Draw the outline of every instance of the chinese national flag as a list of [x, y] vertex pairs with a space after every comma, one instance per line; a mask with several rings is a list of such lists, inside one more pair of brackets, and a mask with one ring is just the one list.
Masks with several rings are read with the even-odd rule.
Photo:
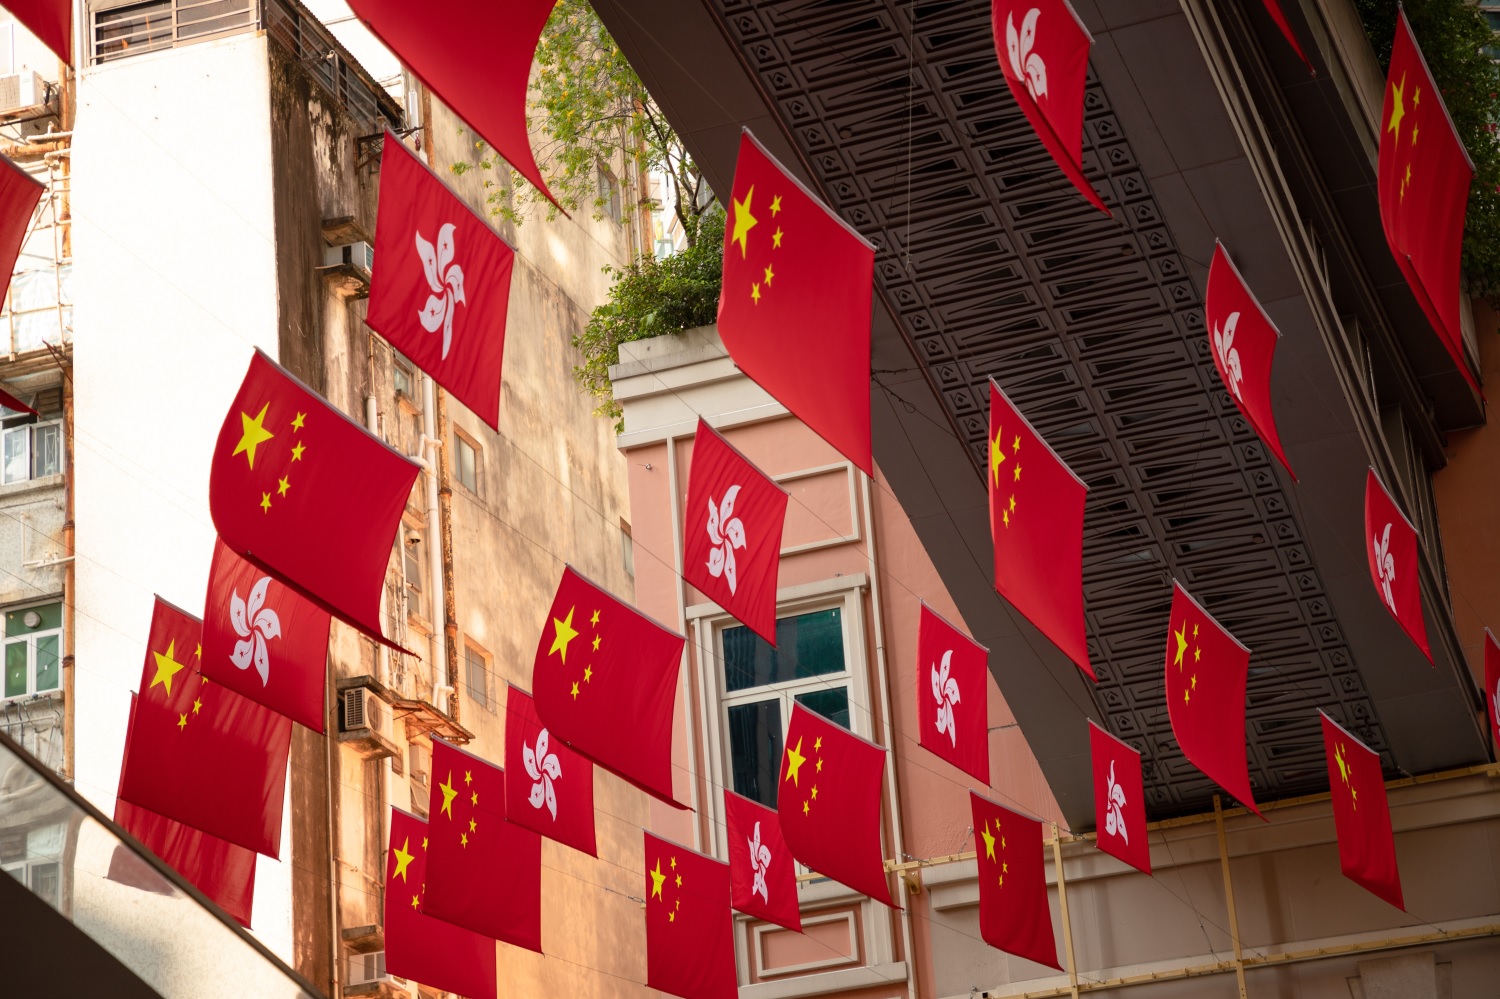
[[416, 5], [407, 0], [353, 0], [349, 6], [365, 25], [448, 106], [498, 152], [513, 169], [556, 204], [541, 175], [531, 148], [527, 117], [528, 86], [534, 54], [556, 0], [510, 0], [502, 4], [473, 3], [468, 0], [430, 0]]
[[991, 946], [1042, 965], [1062, 970], [1057, 959], [1045, 875], [1042, 823], [1000, 806], [971, 790], [971, 806], [977, 856], [981, 937]]
[[1404, 910], [1392, 825], [1380, 757], [1320, 710], [1341, 867], [1345, 876], [1397, 908]]
[[1426, 633], [1418, 575], [1419, 542], [1415, 528], [1402, 512], [1372, 468], [1367, 473], [1365, 501], [1365, 535], [1366, 553], [1372, 580], [1383, 605], [1431, 664], [1433, 659]]
[[788, 497], [785, 491], [700, 418], [693, 447], [684, 529], [683, 578], [773, 646], [776, 642], [776, 598], [780, 549]]
[[493, 939], [425, 914], [421, 908], [427, 882], [429, 823], [393, 807], [385, 881], [384, 913], [386, 968], [390, 975], [411, 979], [435, 989], [457, 993], [469, 999], [497, 999], [496, 951]]
[[1092, 679], [1084, 617], [1082, 576], [1083, 526], [1087, 487], [1045, 442], [992, 378], [987, 481], [995, 564], [995, 589]]
[[1167, 703], [1173, 732], [1186, 759], [1251, 811], [1260, 816], [1252, 796], [1247, 764], [1245, 729], [1245, 702], [1250, 651], [1236, 640], [1175, 581], [1165, 661]]
[[1205, 322], [1216, 367], [1235, 404], [1264, 443], [1295, 479], [1279, 438], [1271, 403], [1270, 384], [1273, 356], [1280, 334], [1251, 292], [1221, 244], [1216, 243], [1209, 274], [1205, 299]]
[[[72, 66], [72, 0], [7, 0], [5, 8], [33, 34], [64, 62]], [[3, 273], [10, 274], [7, 268]]]
[[591, 856], [597, 856], [593, 801], [593, 763], [586, 757], [573, 751], [552, 735], [539, 719], [532, 697], [515, 686], [509, 686], [505, 727], [505, 760], [513, 776], [506, 784], [506, 818], [509, 823], [531, 830]]
[[1399, 11], [1385, 93], [1378, 157], [1378, 184], [1381, 218], [1388, 244], [1411, 289], [1460, 372], [1478, 392], [1477, 379], [1465, 357], [1460, 324], [1460, 260], [1467, 202], [1474, 169], [1414, 38], [1404, 11]]
[[[37, 207], [44, 191], [44, 185], [7, 158], [0, 155], [0, 299], [5, 295]], [[18, 401], [5, 403], [9, 408], [36, 412]], [[69, 6], [60, 2], [59, 7]]]
[[742, 133], [725, 236], [718, 330], [736, 366], [865, 473], [873, 473], [870, 421], [870, 341], [874, 248], [788, 173], [747, 131]]
[[1487, 627], [1485, 633], [1484, 670], [1485, 698], [1492, 730], [1492, 750], [1500, 754], [1500, 644]]
[[648, 833], [644, 834], [646, 909], [647, 987], [689, 999], [735, 999], [738, 993], [730, 902], [729, 865]]
[[500, 941], [541, 952], [541, 839], [535, 832], [505, 821], [505, 771], [434, 737], [432, 755], [432, 783], [428, 825], [427, 892], [421, 904], [424, 914], [465, 927]]
[[326, 610], [236, 553], [218, 539], [212, 561], [204, 613], [202, 673], [210, 679], [321, 734], [325, 728], [326, 666], [331, 617]]
[[1090, 737], [1098, 848], [1147, 874], [1151, 874], [1151, 861], [1147, 837], [1141, 754], [1090, 720]]
[[257, 350], [220, 432], [212, 461], [209, 495], [212, 519], [222, 541], [237, 553], [270, 570], [366, 634], [381, 639], [379, 607], [390, 550], [419, 468], [325, 401]]
[[533, 667], [533, 687], [537, 713], [554, 737], [643, 790], [676, 807], [684, 807], [673, 800], [672, 727], [677, 682], [685, 639], [608, 594], [568, 566], [564, 571], [538, 645]]
[[272, 857], [278, 857], [291, 731], [290, 720], [201, 676], [197, 664], [201, 621], [157, 597], [138, 697], [129, 731], [119, 787], [119, 798], [235, 844]]
[[455, 196], [399, 139], [387, 130], [382, 161], [374, 263], [366, 323], [489, 425], [498, 430], [502, 361], [514, 251], [488, 224]]
[[992, 30], [997, 53], [1006, 81], [1018, 105], [1059, 167], [1084, 197], [1106, 214], [1110, 213], [1082, 170], [1082, 140], [1087, 63], [1093, 39], [1067, 0], [992, 0]]
[[916, 676], [920, 745], [987, 786], [990, 774], [989, 759], [987, 697], [988, 651], [923, 604], [920, 611]]
[[890, 894], [881, 841], [881, 793], [886, 751], [797, 703], [793, 708], [786, 738], [778, 790], [778, 813], [783, 836], [794, 857], [812, 869], [893, 908], [898, 907]]
[[732, 908], [754, 917], [800, 932], [802, 928], [794, 862], [781, 832], [777, 812], [726, 788], [724, 792], [731, 886]]

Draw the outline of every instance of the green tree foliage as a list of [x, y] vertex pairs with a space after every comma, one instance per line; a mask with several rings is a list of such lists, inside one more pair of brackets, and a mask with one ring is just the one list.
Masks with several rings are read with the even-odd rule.
[[[1500, 69], [1491, 58], [1497, 42], [1482, 12], [1468, 0], [1406, 0], [1405, 9], [1412, 28], [1464, 144], [1477, 167], [1468, 205], [1463, 257], [1463, 266], [1473, 292], [1494, 299], [1500, 295], [1500, 147], [1496, 141], [1495, 124], [1500, 121]], [[1388, 67], [1396, 26], [1397, 0], [1355, 0], [1365, 27], [1383, 68]]]

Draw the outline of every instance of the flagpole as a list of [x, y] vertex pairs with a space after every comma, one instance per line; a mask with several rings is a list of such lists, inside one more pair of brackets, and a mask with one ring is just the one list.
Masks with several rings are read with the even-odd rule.
[[1230, 871], [1229, 858], [1223, 815], [1221, 796], [1215, 793], [1214, 798], [1215, 819], [1225, 893], [1234, 958], [1234, 966], [1240, 999], [1247, 999], [1247, 993], [1242, 950]]
[[1078, 999], [1080, 993], [1072, 932], [1066, 895], [1064, 868], [1058, 823], [1051, 823], [1053, 857], [1057, 883], [1061, 919], [1070, 984], [1071, 999]]

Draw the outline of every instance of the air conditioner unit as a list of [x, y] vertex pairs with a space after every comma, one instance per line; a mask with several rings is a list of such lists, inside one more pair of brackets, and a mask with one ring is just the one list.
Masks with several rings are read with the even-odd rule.
[[382, 950], [369, 953], [352, 955], [348, 957], [349, 967], [347, 985], [352, 986], [368, 985], [391, 980], [385, 968], [385, 952]]
[[340, 680], [339, 701], [339, 742], [357, 750], [368, 759], [377, 759], [396, 755], [400, 751], [390, 737], [390, 707], [381, 695], [383, 689], [369, 677]]
[[324, 265], [330, 267], [350, 267], [367, 272], [371, 271], [373, 266], [373, 248], [369, 242], [356, 242], [324, 247]]
[[380, 702], [369, 688], [355, 687], [344, 691], [344, 720], [343, 731], [353, 734], [363, 730], [381, 731], [383, 718]]
[[24, 69], [18, 73], [0, 76], [0, 116], [13, 116], [46, 106], [47, 101], [47, 85], [40, 75], [33, 71]]

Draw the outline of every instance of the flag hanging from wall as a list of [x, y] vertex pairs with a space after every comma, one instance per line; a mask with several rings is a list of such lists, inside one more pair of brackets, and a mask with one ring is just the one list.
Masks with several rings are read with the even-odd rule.
[[793, 707], [784, 747], [778, 791], [778, 813], [783, 836], [794, 857], [808, 867], [884, 904], [898, 908], [890, 893], [881, 844], [881, 795], [886, 751], [796, 702]]
[[260, 567], [239, 556], [221, 540], [217, 540], [209, 574], [202, 638], [202, 673], [206, 677], [317, 732], [324, 732], [326, 712], [327, 652], [331, 623], [330, 613]]
[[556, 0], [510, 0], [503, 4], [476, 4], [462, 0], [430, 0], [418, 5], [405, 0], [352, 0], [349, 6], [366, 27], [515, 170], [553, 203], [558, 204], [544, 181], [531, 147], [527, 111], [528, 88], [534, 55]]
[[1485, 697], [1492, 734], [1492, 751], [1500, 754], [1500, 645], [1490, 630], [1486, 627], [1484, 649], [1484, 683]]
[[1065, 175], [1090, 203], [1109, 216], [1110, 212], [1082, 170], [1082, 147], [1085, 87], [1092, 37], [1067, 0], [992, 0], [992, 29], [997, 55], [1009, 89], [1037, 135]]
[[291, 732], [291, 720], [202, 677], [198, 668], [201, 621], [156, 597], [140, 689], [128, 732], [118, 797], [234, 844], [276, 858], [279, 850]]
[[1418, 575], [1419, 541], [1416, 529], [1405, 516], [1372, 467], [1367, 474], [1365, 501], [1365, 549], [1372, 581], [1383, 606], [1428, 660], [1434, 663], [1426, 633]]
[[502, 362], [515, 251], [478, 215], [452, 193], [426, 165], [391, 132], [386, 131], [381, 166], [375, 252], [366, 323], [487, 424], [498, 431]]
[[728, 864], [644, 832], [647, 987], [689, 999], [734, 999], [738, 995]]
[[920, 609], [916, 673], [919, 745], [988, 786], [990, 777], [988, 709], [988, 651], [930, 609], [924, 601]]
[[1332, 803], [1342, 871], [1347, 877], [1390, 904], [1405, 911], [1398, 869], [1393, 831], [1380, 757], [1325, 713], [1320, 711]]
[[594, 811], [593, 762], [569, 748], [540, 721], [532, 697], [513, 685], [508, 690], [505, 729], [505, 762], [512, 776], [505, 784], [507, 822], [532, 830], [590, 856], [597, 856]]
[[1316, 72], [1292, 29], [1279, 0], [1264, 0], [1264, 6], [1268, 14], [1300, 60], [1307, 66], [1310, 72]]
[[1378, 155], [1378, 187], [1381, 218], [1388, 245], [1422, 309], [1454, 363], [1477, 393], [1478, 381], [1465, 355], [1460, 319], [1460, 264], [1466, 211], [1474, 167], [1460, 139], [1414, 37], [1404, 11], [1399, 11], [1385, 91]]
[[776, 811], [725, 788], [724, 794], [731, 886], [731, 904], [736, 910], [798, 932], [802, 927], [795, 868], [791, 853], [784, 840]]
[[1175, 581], [1165, 662], [1167, 704], [1173, 733], [1185, 758], [1252, 812], [1261, 815], [1253, 799], [1248, 771], [1245, 728], [1246, 692], [1250, 651], [1230, 634]]
[[1280, 338], [1280, 333], [1253, 295], [1222, 245], [1216, 242], [1208, 279], [1204, 303], [1205, 324], [1216, 369], [1236, 406], [1260, 438], [1292, 476], [1296, 478], [1285, 455], [1274, 418], [1271, 400], [1271, 376], [1274, 351]]
[[672, 726], [677, 684], [685, 638], [616, 599], [567, 565], [545, 623], [534, 659], [533, 684], [536, 711], [552, 736], [660, 800], [681, 808], [673, 798]]
[[994, 554], [994, 580], [997, 591], [1075, 663], [1091, 680], [1095, 678], [1089, 659], [1085, 625], [1082, 576], [1084, 511], [1088, 488], [1050, 447], [991, 378], [988, 461], [986, 477]]
[[257, 350], [221, 429], [212, 459], [209, 489], [210, 513], [220, 537], [234, 552], [271, 571], [356, 628], [381, 641], [380, 602], [394, 539], [419, 469], [416, 464], [379, 440]]
[[[70, 0], [7, 0], [5, 7], [22, 25], [34, 35], [65, 63], [73, 66], [72, 47], [72, 14], [74, 3]], [[0, 273], [9, 274], [9, 269], [2, 269]], [[114, 41], [100, 37], [101, 42]]]
[[[0, 156], [0, 300], [4, 299], [38, 205], [45, 190], [45, 186], [8, 158]], [[35, 412], [31, 407], [20, 404], [18, 399], [15, 404], [8, 402], [3, 403], [13, 409]]]
[[977, 859], [981, 937], [991, 946], [1042, 965], [1062, 970], [1057, 958], [1046, 884], [1043, 837], [1041, 823], [997, 804], [971, 790], [971, 807]]
[[1151, 873], [1150, 849], [1147, 837], [1141, 757], [1137, 751], [1090, 720], [1090, 741], [1096, 815], [1096, 845], [1103, 851], [1147, 874]]
[[718, 331], [736, 366], [866, 474], [873, 474], [870, 422], [870, 344], [874, 247], [796, 180], [746, 129], [741, 136], [724, 247]]
[[411, 979], [435, 989], [456, 993], [471, 999], [497, 999], [496, 946], [492, 939], [425, 914], [421, 906], [427, 883], [427, 865], [430, 835], [427, 822], [393, 807], [384, 884], [384, 935], [386, 970], [391, 975]]

